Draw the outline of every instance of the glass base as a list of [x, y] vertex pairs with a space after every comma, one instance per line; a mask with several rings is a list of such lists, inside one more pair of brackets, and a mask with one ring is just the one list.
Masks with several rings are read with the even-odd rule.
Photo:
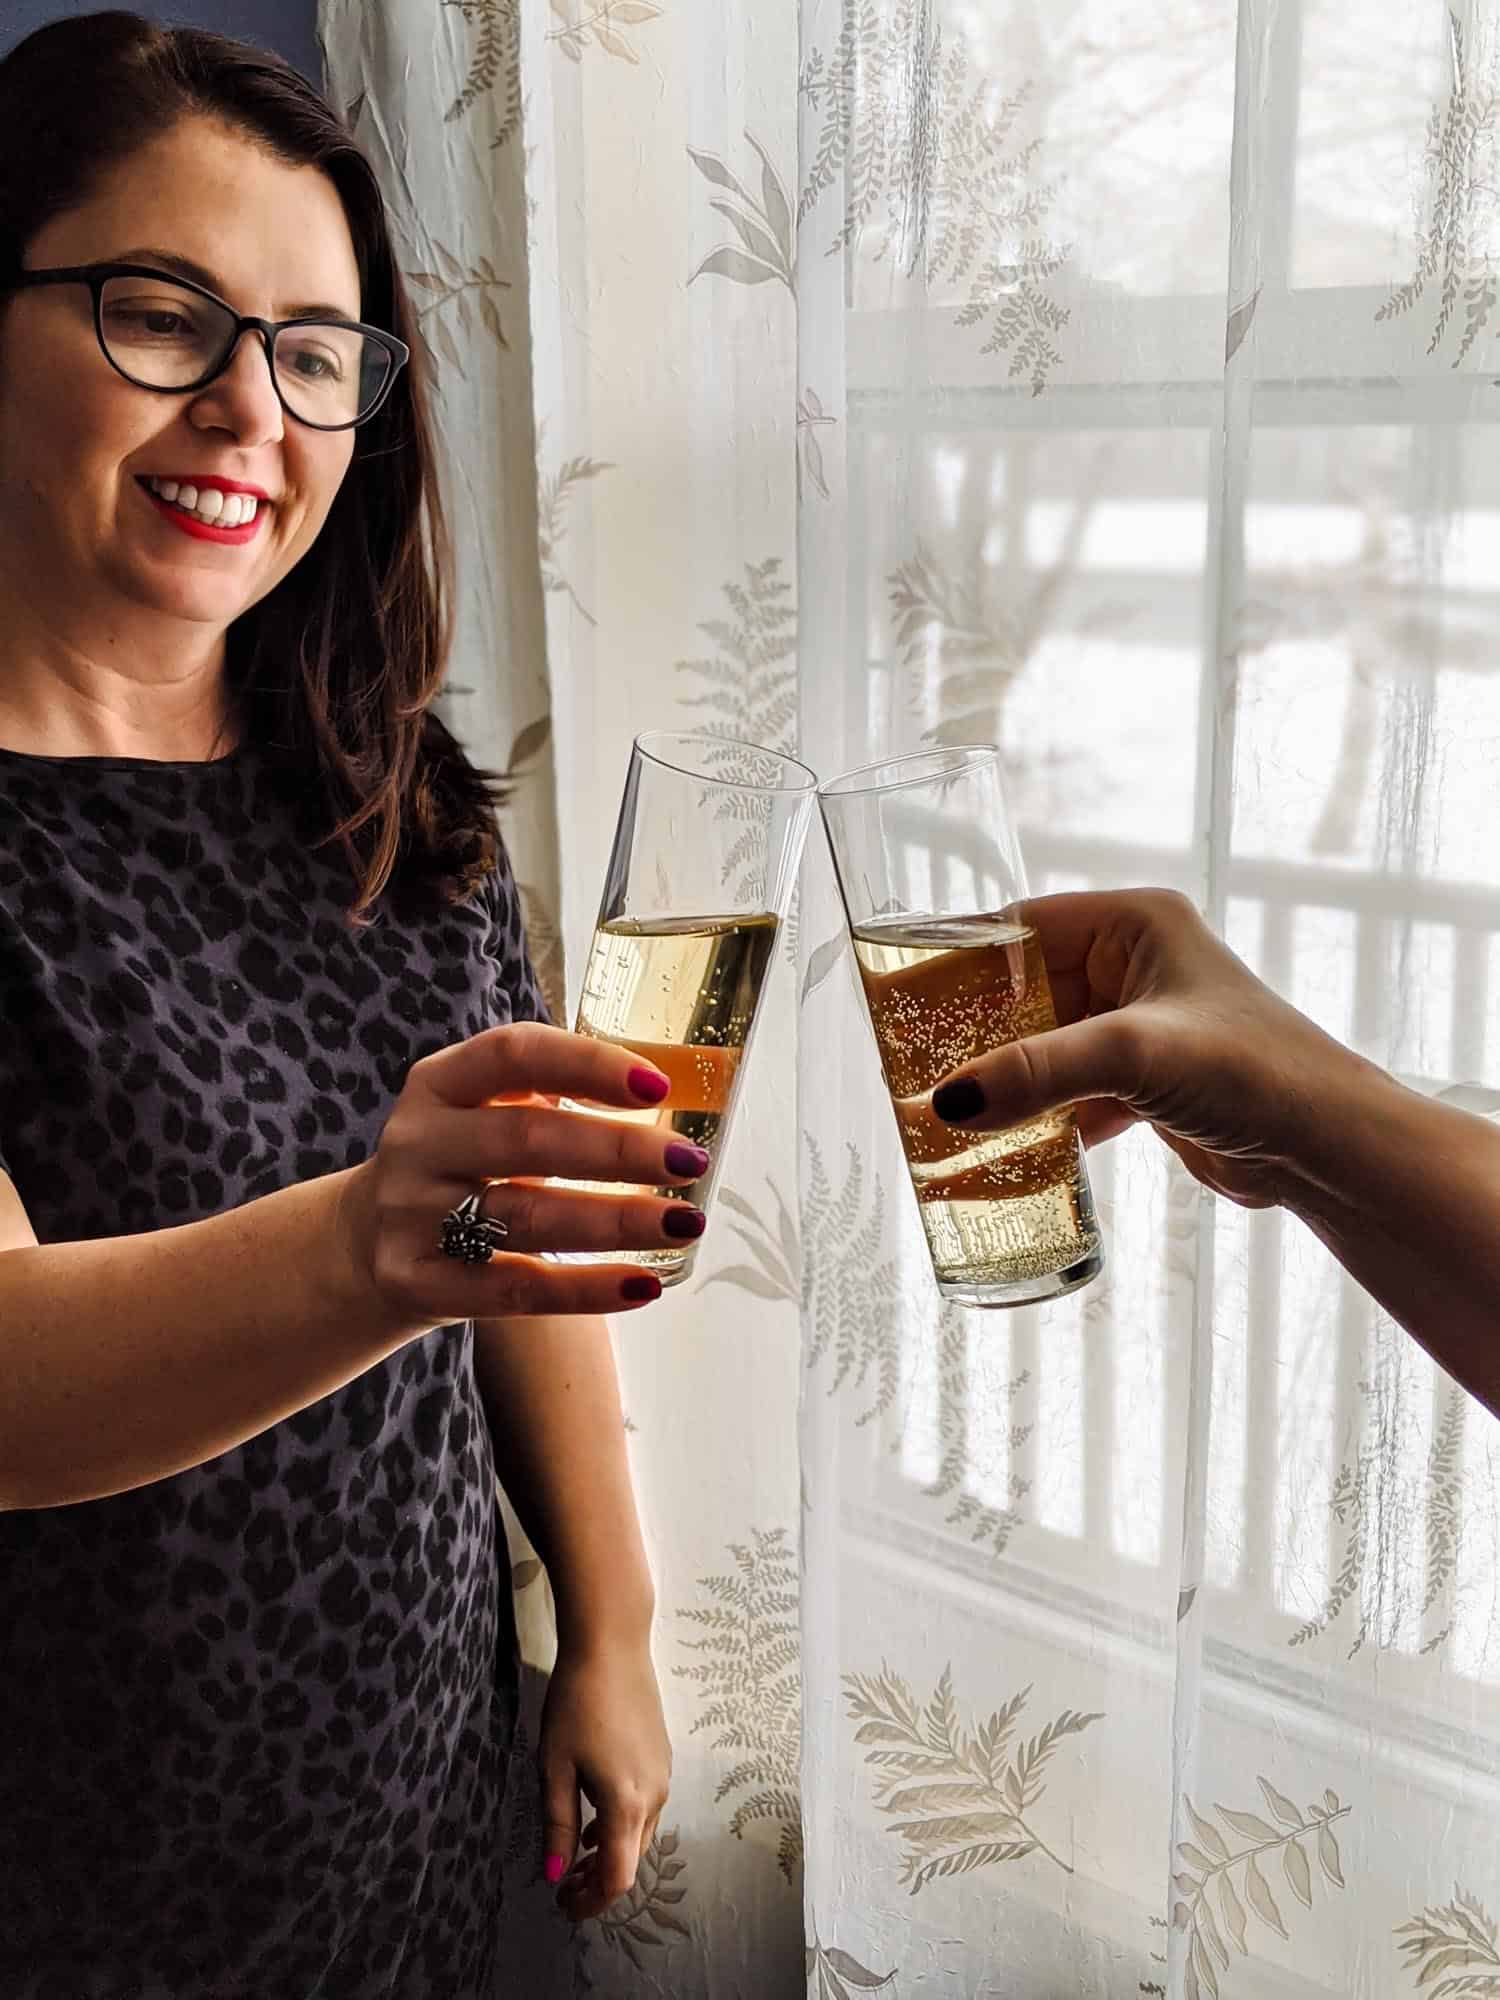
[[969, 1278], [937, 1279], [939, 1293], [947, 1301], [973, 1308], [1012, 1308], [1042, 1303], [1073, 1293], [1100, 1275], [1104, 1267], [1103, 1252], [1096, 1249], [1054, 1273], [1035, 1275], [1012, 1280]]

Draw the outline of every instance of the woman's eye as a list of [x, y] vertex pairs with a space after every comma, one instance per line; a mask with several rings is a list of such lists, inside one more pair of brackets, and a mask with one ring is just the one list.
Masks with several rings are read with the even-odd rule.
[[323, 350], [303, 349], [295, 355], [294, 367], [297, 373], [304, 378], [314, 380], [340, 380], [341, 373], [336, 356]]
[[123, 335], [148, 336], [155, 338], [191, 338], [197, 336], [198, 329], [186, 314], [174, 306], [159, 306], [116, 304], [110, 308], [107, 316], [108, 324]]

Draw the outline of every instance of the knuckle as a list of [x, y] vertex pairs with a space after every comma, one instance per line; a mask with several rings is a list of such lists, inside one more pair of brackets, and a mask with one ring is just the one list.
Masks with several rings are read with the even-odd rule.
[[649, 1223], [644, 1222], [635, 1203], [622, 1202], [615, 1205], [612, 1217], [613, 1248], [630, 1248], [650, 1233]]
[[502, 1201], [493, 1204], [495, 1218], [503, 1223], [513, 1237], [535, 1241], [538, 1233], [540, 1199], [538, 1191], [512, 1184], [507, 1186]]
[[1164, 920], [1178, 923], [1197, 918], [1199, 914], [1197, 906], [1184, 892], [1175, 888], [1158, 888], [1147, 892], [1146, 902]]
[[404, 1093], [387, 1119], [381, 1132], [377, 1150], [387, 1157], [403, 1155], [412, 1149], [420, 1134], [423, 1121]]
[[518, 1163], [528, 1161], [538, 1156], [542, 1146], [543, 1128], [541, 1116], [537, 1108], [519, 1107], [507, 1112], [507, 1149]]
[[1051, 1066], [1047, 1050], [1037, 1040], [1027, 1037], [1012, 1044], [1008, 1052], [1016, 1065], [1021, 1089], [1027, 1098], [1044, 1096], [1048, 1088], [1051, 1075]]
[[1108, 1039], [1112, 1067], [1121, 1073], [1127, 1083], [1134, 1085], [1145, 1072], [1149, 1062], [1151, 1037], [1148, 1029], [1133, 1009], [1126, 1007], [1106, 1016], [1104, 1031]]

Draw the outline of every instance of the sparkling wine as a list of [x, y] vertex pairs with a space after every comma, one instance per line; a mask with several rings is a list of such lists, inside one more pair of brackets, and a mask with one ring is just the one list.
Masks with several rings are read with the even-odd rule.
[[[710, 1166], [692, 1186], [654, 1190], [659, 1194], [705, 1202], [717, 1167], [718, 1142], [776, 941], [778, 920], [771, 914], [666, 920], [617, 919], [596, 928], [576, 1023], [576, 1032], [620, 1044], [656, 1065], [671, 1080], [671, 1094], [660, 1108], [607, 1114], [643, 1125], [659, 1126], [710, 1152]], [[621, 1260], [647, 1265], [665, 1280], [686, 1274], [695, 1245], [657, 1251], [621, 1253]]]
[[1004, 1044], [1055, 1026], [1055, 1013], [1036, 932], [1000, 916], [921, 917], [903, 916], [872, 922], [854, 932], [855, 954], [900, 1134], [938, 1279], [946, 1287], [986, 1287], [1066, 1273], [1069, 1289], [1095, 1275], [1102, 1266], [1101, 1244], [1071, 1108], [1055, 1111], [1005, 1131], [975, 1135], [941, 1124], [931, 1109], [931, 1090], [949, 1072]]

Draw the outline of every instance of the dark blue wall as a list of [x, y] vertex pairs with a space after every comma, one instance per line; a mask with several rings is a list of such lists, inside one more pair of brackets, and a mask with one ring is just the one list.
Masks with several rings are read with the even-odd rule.
[[[308, 76], [319, 81], [321, 73], [315, 36], [316, 0], [176, 0], [170, 5], [153, 4], [153, 0], [123, 0], [136, 11], [167, 22], [200, 26], [273, 48], [297, 65]], [[50, 20], [96, 11], [101, 0], [0, 0], [0, 55], [28, 32]]]

